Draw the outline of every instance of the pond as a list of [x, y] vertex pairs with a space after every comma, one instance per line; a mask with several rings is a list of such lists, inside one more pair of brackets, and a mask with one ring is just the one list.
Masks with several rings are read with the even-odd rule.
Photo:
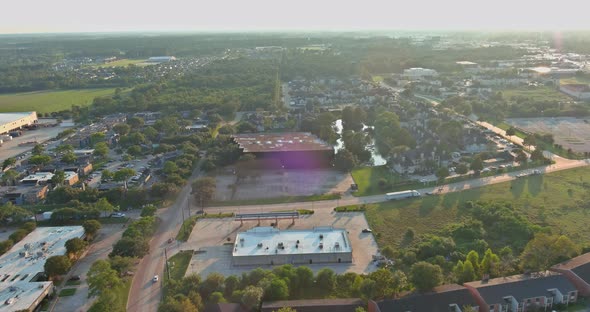
[[[386, 164], [387, 162], [378, 152], [376, 149], [374, 140], [372, 140], [370, 145], [365, 148], [371, 152], [372, 158], [373, 166], [381, 166]], [[339, 119], [334, 122], [333, 126], [335, 127], [337, 134], [341, 134], [343, 129], [342, 125], [342, 121], [343, 120]], [[336, 152], [343, 147], [343, 143], [342, 138], [339, 138], [336, 143], [334, 147]], [[363, 130], [369, 128], [369, 126], [364, 125]]]

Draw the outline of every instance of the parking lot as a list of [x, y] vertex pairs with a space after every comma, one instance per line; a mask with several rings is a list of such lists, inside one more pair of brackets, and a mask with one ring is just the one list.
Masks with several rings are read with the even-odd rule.
[[555, 118], [512, 118], [505, 120], [509, 124], [533, 133], [548, 133], [553, 134], [555, 143], [562, 145], [564, 149], [570, 148], [576, 152], [590, 152], [590, 124], [587, 119], [581, 119], [570, 117], [557, 117]]
[[[187, 270], [187, 274], [197, 273], [204, 277], [213, 272], [219, 272], [225, 275], [238, 275], [259, 266], [233, 266], [231, 259], [233, 244], [237, 233], [248, 230], [258, 225], [257, 221], [247, 221], [242, 225], [233, 219], [205, 219], [198, 221], [188, 241], [177, 246], [175, 250], [187, 250], [191, 249], [196, 251]], [[363, 213], [336, 213], [327, 209], [318, 210], [312, 215], [306, 215], [296, 220], [294, 226], [289, 219], [278, 221], [278, 228], [283, 230], [292, 229], [311, 229], [317, 226], [329, 226], [346, 229], [352, 246], [353, 254], [353, 263], [342, 263], [306, 265], [316, 272], [323, 268], [329, 267], [337, 273], [353, 272], [358, 273], [368, 273], [377, 269], [377, 265], [373, 261], [372, 256], [378, 253], [378, 247], [372, 234], [361, 231], [369, 226]], [[261, 221], [259, 226], [270, 226], [272, 221]], [[261, 266], [266, 269], [273, 269], [271, 265]]]
[[267, 198], [271, 198], [289, 196], [307, 196], [316, 194], [335, 193], [345, 193], [353, 182], [350, 174], [342, 173], [336, 170], [324, 169], [320, 170], [286, 169], [269, 170], [263, 169], [254, 174], [255, 178], [249, 177], [236, 184], [237, 177], [232, 172], [231, 167], [216, 176], [217, 185], [215, 199], [220, 201], [225, 200], [237, 200]]

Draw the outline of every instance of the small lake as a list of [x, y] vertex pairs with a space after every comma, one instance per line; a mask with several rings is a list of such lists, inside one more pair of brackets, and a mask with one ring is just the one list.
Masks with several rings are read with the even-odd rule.
[[[377, 152], [374, 140], [372, 140], [370, 146], [365, 148], [370, 151], [372, 156], [373, 166], [379, 166], [384, 165], [388, 162]], [[338, 134], [341, 134], [343, 129], [342, 124], [342, 120], [338, 118], [333, 124]], [[339, 138], [336, 143], [337, 144], [333, 147], [337, 153], [338, 149], [339, 149], [343, 147], [343, 142], [341, 138]], [[364, 125], [362, 130], [364, 130], [370, 127]]]

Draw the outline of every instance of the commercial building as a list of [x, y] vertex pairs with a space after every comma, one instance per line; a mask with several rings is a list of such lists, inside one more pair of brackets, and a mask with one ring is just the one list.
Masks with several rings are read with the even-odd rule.
[[408, 68], [410, 69], [405, 69], [402, 76], [406, 77], [406, 78], [414, 80], [415, 79], [419, 79], [417, 80], [427, 77], [434, 77], [438, 76], [438, 75], [437, 71], [432, 69], [418, 68]]
[[69, 226], [67, 227], [48, 227], [38, 228], [12, 247], [8, 252], [0, 257], [0, 312], [17, 311], [23, 310], [34, 311], [44, 298], [53, 292], [54, 287], [52, 281], [44, 281], [44, 265], [47, 258], [56, 255], [62, 255], [66, 253], [65, 243], [70, 239], [84, 236], [83, 226]]
[[352, 248], [347, 233], [344, 229], [337, 229], [329, 227], [317, 227], [311, 230], [288, 230], [282, 231], [272, 227], [257, 227], [245, 232], [238, 233], [236, 239], [232, 255], [233, 265], [271, 265], [294, 264], [341, 263], [352, 263]]
[[233, 140], [239, 145], [240, 150], [244, 153], [253, 153], [257, 158], [278, 160], [284, 168], [320, 167], [329, 165], [334, 154], [334, 148], [311, 133], [297, 132], [291, 132], [289, 133], [267, 133], [237, 134], [233, 136]]
[[149, 63], [157, 63], [168, 62], [176, 60], [177, 59], [173, 56], [157, 56], [155, 57], [151, 57], [146, 61]]
[[37, 123], [37, 115], [34, 111], [32, 112], [22, 112], [4, 113], [0, 113], [0, 134], [4, 134], [14, 130], [20, 129], [24, 126], [29, 126], [33, 124]]
[[590, 98], [590, 86], [585, 84], [563, 84], [559, 86], [560, 91], [573, 97], [580, 100], [589, 100]]
[[45, 199], [49, 189], [47, 185], [33, 185], [29, 186], [25, 185], [20, 185], [16, 186], [8, 186], [0, 187], [0, 202], [3, 204], [10, 202], [15, 205], [36, 204]]

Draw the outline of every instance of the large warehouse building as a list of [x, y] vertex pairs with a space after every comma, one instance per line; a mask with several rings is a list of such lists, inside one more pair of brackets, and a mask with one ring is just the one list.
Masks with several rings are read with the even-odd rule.
[[244, 153], [251, 153], [260, 159], [271, 159], [278, 160], [284, 168], [311, 168], [329, 166], [334, 153], [334, 148], [311, 133], [297, 132], [291, 132], [289, 133], [267, 133], [237, 134], [233, 136], [233, 140], [239, 145], [240, 150]]
[[66, 254], [65, 242], [76, 237], [83, 237], [84, 229], [80, 226], [67, 226], [65, 227], [45, 227], [36, 229], [15, 245], [5, 254], [0, 257], [0, 312], [9, 311], [34, 311], [44, 298], [53, 291], [53, 283], [49, 281], [43, 281], [42, 275], [46, 258], [53, 256]]
[[37, 115], [35, 111], [31, 112], [24, 112], [4, 113], [0, 113], [0, 134], [4, 134], [14, 130], [20, 129], [24, 126], [28, 126], [37, 123]]
[[271, 265], [294, 264], [339, 263], [352, 263], [352, 248], [347, 233], [344, 229], [337, 229], [329, 227], [317, 227], [312, 230], [288, 230], [282, 231], [272, 227], [257, 227], [245, 232], [238, 233], [233, 251], [233, 265], [239, 266], [250, 265]]

